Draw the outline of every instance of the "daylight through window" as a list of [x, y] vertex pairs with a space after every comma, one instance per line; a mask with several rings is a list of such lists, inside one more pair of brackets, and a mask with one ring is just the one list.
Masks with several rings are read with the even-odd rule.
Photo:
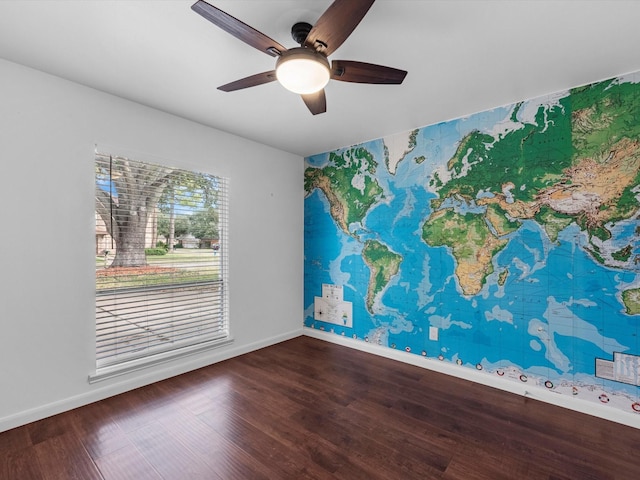
[[96, 364], [98, 377], [101, 369], [124, 369], [224, 343], [228, 339], [227, 276], [227, 194], [225, 178], [107, 155], [95, 154], [95, 254], [96, 276]]

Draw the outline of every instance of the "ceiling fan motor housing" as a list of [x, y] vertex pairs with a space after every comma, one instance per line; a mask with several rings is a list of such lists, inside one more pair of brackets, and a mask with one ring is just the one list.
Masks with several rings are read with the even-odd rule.
[[297, 44], [303, 45], [308, 35], [312, 28], [311, 24], [304, 22], [298, 22], [292, 26], [291, 33], [292, 37]]

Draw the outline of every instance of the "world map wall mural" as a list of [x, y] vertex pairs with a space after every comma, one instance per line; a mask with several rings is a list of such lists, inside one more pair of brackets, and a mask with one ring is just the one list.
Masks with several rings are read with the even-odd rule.
[[640, 130], [640, 76], [639, 72], [305, 158], [305, 253], [304, 326], [445, 362], [543, 389], [640, 414]]

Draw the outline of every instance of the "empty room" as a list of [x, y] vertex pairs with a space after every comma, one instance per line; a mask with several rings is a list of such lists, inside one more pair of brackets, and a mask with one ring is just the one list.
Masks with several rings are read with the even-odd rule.
[[0, 310], [0, 479], [250, 479], [637, 480], [640, 476], [640, 56], [640, 2], [628, 0], [1, 0], [0, 7], [0, 217], [2, 228]]

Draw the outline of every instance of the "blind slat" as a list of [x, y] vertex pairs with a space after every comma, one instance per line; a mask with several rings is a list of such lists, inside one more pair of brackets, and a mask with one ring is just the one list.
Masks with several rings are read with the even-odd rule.
[[108, 349], [110, 345], [120, 342], [131, 342], [133, 338], [140, 339], [144, 338], [147, 342], [152, 343], [154, 338], [161, 339], [166, 336], [162, 341], [171, 340], [171, 334], [179, 334], [182, 332], [186, 332], [210, 330], [218, 330], [225, 324], [222, 322], [208, 322], [201, 324], [195, 324], [177, 325], [171, 328], [167, 326], [161, 330], [129, 330], [127, 335], [117, 334], [119, 335], [106, 336], [97, 342], [100, 347], [104, 349]]
[[200, 312], [194, 312], [187, 315], [179, 316], [173, 316], [170, 320], [164, 319], [158, 319], [155, 321], [143, 321], [135, 322], [128, 319], [123, 319], [118, 322], [113, 322], [97, 330], [96, 335], [97, 338], [103, 337], [109, 335], [119, 334], [123, 332], [143, 329], [156, 331], [165, 328], [169, 328], [174, 325], [182, 324], [195, 324], [194, 325], [214, 322], [218, 323], [223, 322], [219, 319], [222, 309], [218, 308]]

